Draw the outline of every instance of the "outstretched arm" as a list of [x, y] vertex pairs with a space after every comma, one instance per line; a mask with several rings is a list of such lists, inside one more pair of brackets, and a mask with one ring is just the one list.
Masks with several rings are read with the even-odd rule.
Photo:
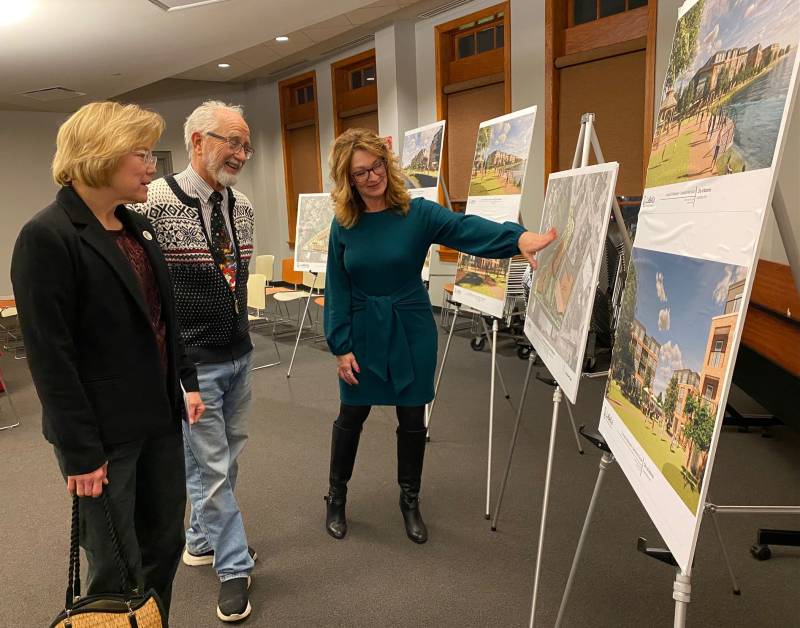
[[499, 223], [474, 215], [467, 215], [450, 211], [436, 203], [426, 202], [421, 210], [427, 212], [430, 239], [434, 243], [439, 243], [470, 254], [487, 258], [509, 258], [521, 253], [525, 256], [534, 268], [536, 268], [535, 254], [553, 241], [556, 236], [554, 228], [544, 234], [526, 231], [520, 224], [509, 222]]

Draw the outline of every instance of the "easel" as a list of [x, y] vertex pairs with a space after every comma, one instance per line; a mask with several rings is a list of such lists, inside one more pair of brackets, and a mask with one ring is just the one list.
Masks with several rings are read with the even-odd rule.
[[[542, 510], [539, 533], [530, 620], [530, 627], [533, 628], [540, 580], [542, 556], [547, 517], [557, 423], [562, 394], [560, 387], [556, 383], [553, 394], [553, 406]], [[594, 128], [595, 113], [586, 113], [581, 116], [581, 124], [572, 163], [572, 169], [589, 166], [589, 152], [593, 149], [597, 163], [605, 163]], [[625, 247], [626, 259], [630, 259], [631, 243], [617, 200], [613, 197], [613, 210]], [[516, 443], [520, 413], [517, 420], [510, 449], [502, 488], [492, 529], [496, 531], [496, 523]], [[573, 429], [577, 440], [579, 453], [583, 453], [577, 434], [569, 403], [567, 402]], [[606, 371], [597, 373], [583, 373], [581, 377], [594, 378], [607, 376]], [[531, 367], [530, 362], [525, 383], [526, 390], [530, 375]]]
[[[486, 505], [484, 517], [488, 520], [490, 516], [491, 470], [494, 414], [495, 372], [499, 377], [505, 398], [510, 401], [510, 396], [496, 358], [496, 345], [499, 319], [492, 316], [492, 333], [490, 338], [488, 327], [482, 315], [480, 318], [484, 333], [489, 340], [491, 349], [492, 361], [490, 384], [489, 427], [487, 462]], [[427, 430], [427, 440], [430, 441], [430, 423], [449, 351], [453, 334], [462, 304], [453, 301], [454, 310], [443, 357], [436, 380], [434, 392], [434, 397], [426, 411], [425, 422]], [[447, 207], [452, 211], [452, 208], [446, 184], [440, 179], [440, 183], [445, 201]]]
[[[492, 461], [493, 435], [494, 413], [495, 379], [495, 372], [499, 375], [506, 399], [511, 399], [506, 389], [496, 358], [496, 346], [498, 329], [500, 320], [496, 317], [492, 317], [492, 334], [490, 342], [491, 343], [492, 365], [490, 384], [489, 423], [487, 462], [486, 498], [484, 518], [488, 521], [491, 517], [490, 511], [491, 489]], [[481, 321], [484, 329], [484, 333], [488, 336], [488, 328], [482, 316]], [[532, 364], [531, 357], [535, 358], [532, 353], [529, 357], [529, 371]], [[522, 401], [520, 401], [520, 407], [517, 411], [517, 416], [520, 416]], [[522, 393], [524, 398], [525, 392]]]
[[[560, 625], [568, 601], [577, 567], [596, 505], [597, 499], [606, 469], [615, 460], [612, 452], [601, 435], [585, 433], [581, 428], [581, 433], [603, 451], [598, 476], [570, 570], [555, 625], [556, 628]], [[794, 237], [788, 210], [778, 184], [776, 182], [772, 200], [772, 208], [792, 272], [796, 287], [800, 292], [800, 249]], [[711, 514], [716, 533], [722, 547], [724, 560], [732, 581], [734, 594], [738, 595], [740, 591], [723, 542], [716, 515], [721, 514], [800, 514], [800, 506], [722, 506], [707, 502], [703, 506], [703, 511]], [[675, 602], [674, 628], [685, 628], [688, 605], [691, 600], [691, 576], [692, 564], [685, 570], [678, 568], [673, 587], [673, 598]], [[644, 539], [639, 539], [639, 551], [676, 567], [678, 565], [668, 550], [646, 547]], [[726, 400], [722, 399], [720, 404], [724, 405]], [[531, 627], [533, 624], [533, 615], [531, 615]]]
[[[454, 301], [451, 301], [453, 307], [452, 318], [444, 353], [435, 384], [434, 397], [426, 409], [425, 424], [427, 431], [427, 440], [430, 441], [430, 423], [438, 394], [439, 388], [447, 359], [455, 327], [462, 305]], [[445, 202], [445, 206], [451, 211], [453, 211], [447, 187], [444, 181], [440, 177], [439, 181]], [[499, 367], [495, 363], [505, 398], [510, 400], [510, 396], [506, 387], [505, 382]], [[489, 339], [489, 333], [485, 321], [481, 317], [484, 333]], [[493, 352], [494, 343], [490, 340]]]
[[294, 360], [302, 334], [303, 328], [313, 294], [314, 288], [315, 288], [318, 276], [318, 272], [310, 271], [310, 273], [313, 277], [312, 283], [306, 302], [301, 321], [299, 326], [293, 351], [286, 377], [290, 378]]
[[[454, 331], [458, 316], [461, 310], [462, 304], [452, 301], [453, 310], [452, 313], [452, 319], [441, 364], [436, 379], [434, 393], [434, 397], [428, 407], [426, 419], [426, 427], [428, 430], [427, 438], [430, 442], [430, 424], [438, 394]], [[495, 362], [494, 367], [497, 371], [497, 373], [505, 398], [510, 401], [510, 397], [501, 370]], [[481, 321], [485, 335], [489, 338], [490, 346], [494, 352], [494, 343], [491, 339], [487, 325], [481, 316]]]

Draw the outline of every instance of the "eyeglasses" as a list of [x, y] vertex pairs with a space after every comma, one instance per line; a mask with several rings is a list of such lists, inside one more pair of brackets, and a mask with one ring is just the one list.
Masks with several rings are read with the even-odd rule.
[[218, 140], [225, 142], [231, 150], [235, 153], [239, 152], [239, 150], [244, 150], [245, 158], [248, 160], [252, 158], [255, 152], [254, 148], [248, 144], [243, 144], [238, 138], [232, 137], [225, 137], [212, 132], [206, 132], [207, 135]]
[[354, 181], [358, 183], [363, 183], [368, 180], [370, 173], [374, 173], [378, 178], [386, 173], [386, 163], [383, 159], [377, 160], [379, 161], [374, 162], [371, 168], [356, 170], [358, 171], [351, 172], [351, 176]]
[[135, 151], [131, 153], [140, 158], [145, 165], [150, 166], [156, 166], [158, 158], [152, 151], [148, 150], [142, 151]]

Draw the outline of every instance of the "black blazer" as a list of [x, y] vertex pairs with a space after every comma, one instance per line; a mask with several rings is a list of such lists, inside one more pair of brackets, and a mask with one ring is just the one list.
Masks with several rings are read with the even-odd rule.
[[106, 461], [105, 445], [139, 440], [152, 433], [179, 426], [180, 419], [185, 415], [181, 383], [187, 391], [198, 391], [196, 368], [186, 357], [176, 319], [169, 272], [149, 220], [119, 205], [114, 214], [141, 244], [149, 258], [160, 292], [168, 352], [168, 376], [164, 377], [146, 302], [128, 259], [72, 187], [64, 187], [58, 192], [56, 201], [33, 217], [18, 235], [12, 258], [11, 277], [30, 369], [42, 405], [43, 435], [61, 451], [68, 476], [94, 471]]

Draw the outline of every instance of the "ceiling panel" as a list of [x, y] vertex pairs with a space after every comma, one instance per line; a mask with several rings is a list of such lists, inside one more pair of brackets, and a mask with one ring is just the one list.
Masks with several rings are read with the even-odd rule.
[[[19, 92], [61, 86], [86, 93], [85, 97], [48, 103], [54, 111], [70, 111], [87, 102], [111, 97], [210, 64], [223, 57], [255, 46], [280, 34], [294, 32], [370, 4], [368, 0], [233, 0], [167, 13], [146, 0], [37, 0], [31, 15], [18, 23], [0, 26], [0, 105], [17, 109], [38, 109], [36, 101], [19, 96]], [[314, 43], [308, 36], [298, 33], [299, 45], [273, 51], [282, 56]]]
[[327, 20], [306, 28], [304, 28], [302, 32], [315, 42], [321, 42], [336, 36], [349, 30], [353, 27], [352, 23], [343, 14], [334, 18]]
[[261, 67], [277, 60], [282, 57], [264, 43], [261, 43], [256, 46], [237, 52], [232, 56], [236, 59], [244, 63], [253, 68]]
[[366, 8], [362, 8], [351, 11], [346, 14], [349, 21], [355, 26], [362, 25], [371, 22], [397, 10], [398, 6], [394, 3], [390, 6], [381, 6], [377, 7], [371, 6]]
[[268, 48], [275, 53], [281, 58], [299, 52], [315, 43], [313, 40], [302, 32], [297, 31], [289, 33], [289, 41], [285, 42], [278, 42], [273, 39], [263, 44]]

